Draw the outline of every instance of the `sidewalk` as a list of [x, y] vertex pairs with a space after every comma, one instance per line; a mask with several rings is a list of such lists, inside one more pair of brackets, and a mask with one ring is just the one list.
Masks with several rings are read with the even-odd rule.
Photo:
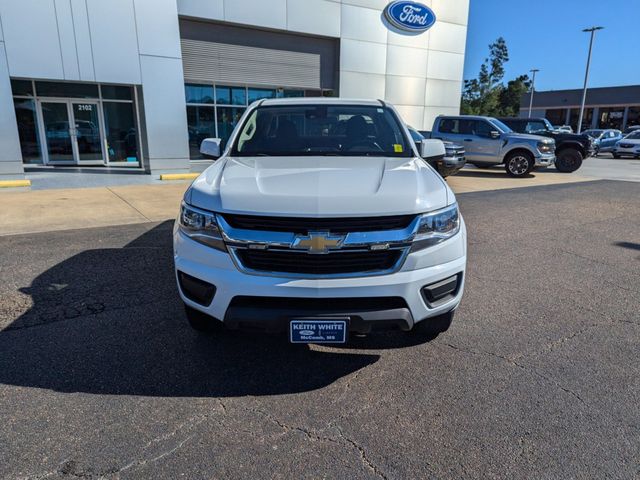
[[[9, 235], [138, 223], [163, 221], [177, 217], [181, 197], [191, 182], [177, 181], [172, 183], [109, 186], [105, 187], [52, 189], [46, 190], [0, 191], [0, 235]], [[531, 177], [520, 179], [510, 178], [500, 168], [488, 171], [474, 169], [465, 169], [447, 180], [454, 192], [461, 193], [590, 181], [595, 179], [572, 174], [560, 174], [554, 170], [547, 172], [535, 172]]]

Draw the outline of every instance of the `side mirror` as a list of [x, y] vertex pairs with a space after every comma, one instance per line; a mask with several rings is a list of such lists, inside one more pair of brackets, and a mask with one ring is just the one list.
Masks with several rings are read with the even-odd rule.
[[500, 133], [501, 132], [493, 130], [495, 131], [490, 131], [489, 135], [492, 139], [496, 139], [500, 138]]
[[420, 142], [419, 150], [420, 156], [424, 159], [428, 161], [434, 161], [442, 159], [445, 155], [446, 151], [445, 150], [444, 144], [441, 140], [433, 139], [425, 139]]
[[200, 153], [210, 157], [219, 158], [221, 155], [221, 138], [206, 138], [201, 142], [200, 149]]

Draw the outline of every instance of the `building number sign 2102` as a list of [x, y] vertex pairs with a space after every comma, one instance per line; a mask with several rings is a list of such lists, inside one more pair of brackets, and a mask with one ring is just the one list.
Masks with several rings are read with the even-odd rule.
[[88, 104], [79, 104], [78, 106], [78, 110], [81, 111], [92, 111], [92, 105]]

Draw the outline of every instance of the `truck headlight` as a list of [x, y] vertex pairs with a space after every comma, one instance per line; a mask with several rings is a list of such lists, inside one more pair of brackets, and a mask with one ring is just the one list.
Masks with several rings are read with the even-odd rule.
[[183, 200], [181, 207], [179, 221], [180, 231], [193, 240], [221, 251], [226, 252], [226, 248], [219, 228], [214, 213], [202, 210], [189, 206]]
[[553, 143], [539, 142], [537, 146], [539, 151], [542, 153], [549, 153], [553, 152], [554, 148], [554, 144]]
[[457, 203], [436, 211], [424, 214], [420, 218], [418, 230], [413, 240], [413, 244], [411, 250], [413, 252], [435, 245], [456, 235], [460, 230], [460, 216]]

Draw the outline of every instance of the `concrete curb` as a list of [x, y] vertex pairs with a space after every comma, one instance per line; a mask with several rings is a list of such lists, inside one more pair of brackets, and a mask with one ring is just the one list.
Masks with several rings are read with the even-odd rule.
[[199, 175], [199, 173], [183, 173], [179, 174], [161, 174], [159, 179], [165, 181], [170, 180], [189, 180], [197, 178]]
[[26, 187], [30, 187], [31, 185], [31, 181], [29, 180], [0, 180], [0, 188]]

